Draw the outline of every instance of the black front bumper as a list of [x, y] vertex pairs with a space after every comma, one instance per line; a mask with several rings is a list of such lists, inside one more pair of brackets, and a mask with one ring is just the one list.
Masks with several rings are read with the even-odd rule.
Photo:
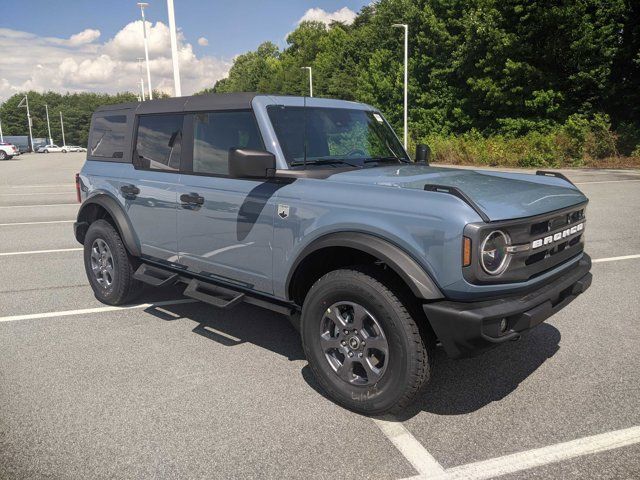
[[[472, 356], [501, 343], [519, 338], [522, 332], [526, 331], [539, 324], [563, 308], [591, 285], [592, 276], [590, 272], [591, 260], [585, 253], [581, 260], [570, 269], [543, 286], [533, 291], [494, 300], [468, 303], [462, 302], [441, 301], [423, 305], [424, 311], [435, 333], [448, 355], [453, 358]], [[504, 318], [506, 322], [506, 330], [502, 333], [500, 325]]]

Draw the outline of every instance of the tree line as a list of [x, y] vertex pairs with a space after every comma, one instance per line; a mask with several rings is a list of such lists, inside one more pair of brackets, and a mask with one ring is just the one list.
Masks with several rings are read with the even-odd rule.
[[313, 67], [314, 95], [362, 101], [379, 107], [399, 132], [402, 125], [403, 47], [402, 29], [391, 28], [396, 22], [409, 25], [409, 128], [412, 141], [457, 136], [510, 139], [564, 132], [569, 143], [576, 141], [575, 133], [594, 136], [603, 128], [609, 131], [608, 143], [614, 142], [612, 149], [599, 148], [609, 154], [630, 154], [640, 143], [640, 3], [636, 0], [420, 0], [380, 0], [362, 8], [352, 25], [303, 22], [287, 38], [287, 46], [282, 50], [270, 41], [236, 58], [227, 78], [219, 81], [208, 91], [219, 92], [251, 91], [299, 95], [308, 94], [307, 66]]

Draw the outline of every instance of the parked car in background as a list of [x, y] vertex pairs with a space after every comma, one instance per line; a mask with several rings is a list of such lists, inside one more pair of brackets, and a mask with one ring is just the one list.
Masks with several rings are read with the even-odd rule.
[[65, 146], [61, 147], [54, 144], [48, 144], [38, 148], [37, 151], [39, 153], [57, 153], [59, 152], [66, 153], [69, 151], [67, 146]]
[[65, 148], [70, 152], [86, 152], [86, 149], [82, 147], [78, 146], [68, 145], [62, 147]]
[[10, 159], [16, 156], [21, 155], [19, 149], [14, 145], [10, 143], [4, 142], [0, 142], [0, 160]]

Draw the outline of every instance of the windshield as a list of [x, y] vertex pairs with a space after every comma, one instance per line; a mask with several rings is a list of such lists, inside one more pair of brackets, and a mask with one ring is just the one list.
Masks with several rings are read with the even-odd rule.
[[[392, 130], [379, 113], [355, 109], [278, 106], [267, 107], [269, 116], [288, 164], [293, 167], [335, 163], [360, 166], [366, 163], [409, 161], [401, 145]], [[305, 156], [305, 139], [306, 141], [306, 159]]]

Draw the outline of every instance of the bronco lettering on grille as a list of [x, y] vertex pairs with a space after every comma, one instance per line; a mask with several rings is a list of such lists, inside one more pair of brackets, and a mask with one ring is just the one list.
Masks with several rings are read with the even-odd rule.
[[532, 249], [538, 248], [542, 246], [548, 245], [568, 237], [582, 231], [584, 227], [584, 223], [580, 223], [564, 230], [548, 236], [538, 239], [534, 240], [531, 245]]

